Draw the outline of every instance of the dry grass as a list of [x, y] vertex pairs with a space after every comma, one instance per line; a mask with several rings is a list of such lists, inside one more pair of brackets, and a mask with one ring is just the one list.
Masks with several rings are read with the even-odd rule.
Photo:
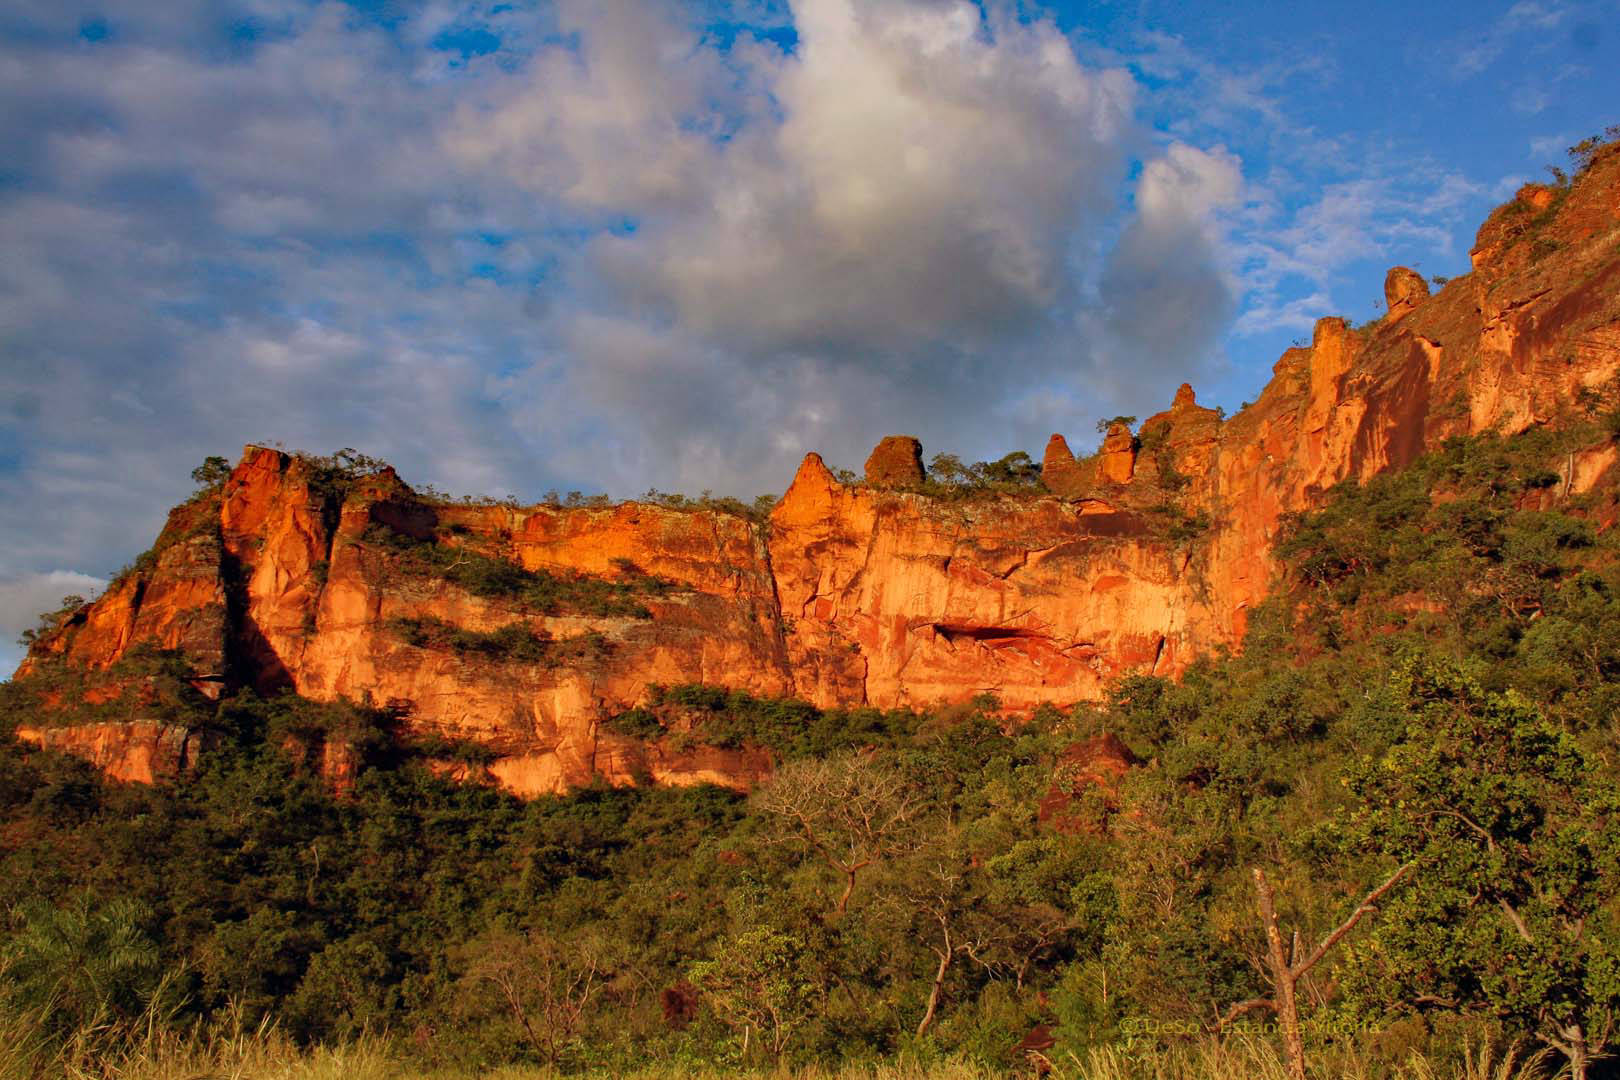
[[[1083, 1060], [1073, 1057], [1055, 1064], [1051, 1075], [1058, 1080], [1289, 1080], [1288, 1066], [1279, 1051], [1267, 1042], [1249, 1039], [1231, 1039], [1221, 1042], [1211, 1041], [1144, 1054], [1110, 1046], [1092, 1050]], [[1312, 1080], [1546, 1080], [1551, 1074], [1544, 1053], [1524, 1056], [1514, 1049], [1496, 1053], [1488, 1040], [1482, 1040], [1477, 1050], [1466, 1045], [1461, 1060], [1441, 1061], [1417, 1053], [1396, 1067], [1350, 1056], [1329, 1063], [1313, 1062]]]
[[[0, 1012], [0, 1080], [268, 1080], [472, 1080], [557, 1080], [563, 1074], [541, 1067], [507, 1066], [474, 1073], [424, 1069], [405, 1060], [383, 1038], [365, 1037], [339, 1047], [300, 1048], [272, 1026], [188, 1036], [153, 1028], [122, 1054], [90, 1053], [87, 1046], [47, 1052], [29, 1015]], [[1066, 1055], [1052, 1062], [1052, 1080], [1287, 1080], [1287, 1067], [1274, 1047], [1261, 1040], [1229, 1039], [1148, 1051], [1106, 1046], [1079, 1057]], [[675, 1062], [587, 1075], [622, 1080], [816, 1080], [997, 1080], [1010, 1072], [959, 1061], [923, 1062], [899, 1060], [872, 1065], [820, 1066], [751, 1071]], [[1445, 1061], [1415, 1054], [1399, 1067], [1347, 1057], [1330, 1062], [1313, 1061], [1312, 1080], [1546, 1080], [1552, 1073], [1544, 1056], [1495, 1051], [1487, 1041]]]

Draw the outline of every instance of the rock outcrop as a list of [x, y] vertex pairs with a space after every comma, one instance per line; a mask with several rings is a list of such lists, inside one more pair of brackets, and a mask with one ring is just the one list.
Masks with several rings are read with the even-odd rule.
[[870, 486], [881, 488], [916, 488], [923, 484], [925, 477], [921, 442], [913, 436], [891, 435], [883, 438], [874, 449], [864, 465], [865, 482]]
[[1118, 808], [1120, 783], [1130, 769], [1142, 763], [1115, 734], [1103, 733], [1072, 745], [1060, 753], [1053, 783], [1038, 805], [1038, 819], [1062, 832], [1076, 833], [1101, 830], [1106, 824], [1107, 817]]
[[1387, 272], [1384, 288], [1386, 308], [1386, 320], [1392, 323], [1408, 314], [1430, 296], [1429, 285], [1421, 275], [1407, 267], [1397, 266]]
[[1150, 416], [1141, 426], [1138, 441], [1141, 448], [1136, 467], [1141, 470], [1145, 461], [1151, 469], [1155, 482], [1162, 488], [1181, 493], [1196, 478], [1208, 475], [1213, 466], [1219, 440], [1222, 416], [1218, 410], [1198, 405], [1192, 385], [1184, 383], [1177, 390], [1170, 409]]
[[[556, 791], [605, 775], [612, 783], [721, 781], [745, 787], [771, 767], [767, 754], [622, 736], [608, 722], [660, 684], [709, 683], [833, 705], [923, 705], [993, 693], [1011, 710], [1092, 698], [1123, 673], [1179, 674], [1196, 657], [1241, 644], [1249, 613], [1276, 580], [1275, 542], [1283, 515], [1313, 507], [1333, 485], [1404, 465], [1448, 437], [1550, 423], [1613, 388], [1620, 373], [1620, 152], [1605, 151], [1572, 187], [1527, 189], [1481, 227], [1474, 270], [1431, 295], [1404, 275], [1391, 275], [1391, 316], [1360, 330], [1335, 317], [1320, 320], [1310, 345], [1285, 351], [1258, 400], [1228, 419], [1200, 405], [1187, 385], [1134, 435], [1121, 425], [1108, 432], [1100, 454], [1078, 461], [1057, 435], [1043, 457], [1045, 492], [952, 500], [923, 494], [920, 446], [905, 436], [885, 440], [868, 463], [866, 485], [843, 484], [811, 453], [767, 522], [718, 511], [628, 503], [608, 508], [446, 504], [421, 498], [389, 470], [337, 484], [317, 462], [250, 446], [220, 492], [177, 509], [151, 553], [101, 597], [36, 644], [19, 677], [54, 666], [104, 672], [137, 644], [175, 651], [196, 690], [244, 687], [397, 705], [406, 731], [480, 742], [494, 760], [473, 770], [523, 794]], [[132, 715], [128, 729], [36, 725], [27, 737], [80, 752], [129, 779], [157, 779], [182, 767], [194, 748]], [[1616, 479], [1615, 449], [1610, 442], [1550, 464], [1566, 481], [1537, 495], [1552, 501]], [[518, 660], [454, 648], [449, 637], [411, 631], [443, 626], [468, 635], [515, 634], [541, 657]], [[466, 566], [510, 567], [524, 589], [482, 588]], [[310, 766], [340, 773], [348, 766], [324, 747], [305, 753]], [[522, 591], [552, 587], [544, 604]]]
[[1064, 497], [1076, 497], [1088, 491], [1094, 484], [1094, 478], [1088, 475], [1088, 470], [1078, 463], [1065, 438], [1060, 434], [1052, 434], [1043, 455], [1041, 474], [1043, 484], [1051, 493]]
[[150, 784], [174, 779], [195, 764], [197, 755], [208, 747], [210, 740], [208, 733], [191, 731], [184, 727], [151, 720], [122, 722], [106, 722], [50, 727], [25, 726], [16, 729], [18, 739], [49, 749], [69, 753], [86, 760], [117, 780]]
[[1130, 483], [1134, 475], [1137, 449], [1136, 439], [1126, 424], [1116, 422], [1109, 426], [1100, 451], [1099, 471], [1102, 481], [1107, 484], [1122, 485]]

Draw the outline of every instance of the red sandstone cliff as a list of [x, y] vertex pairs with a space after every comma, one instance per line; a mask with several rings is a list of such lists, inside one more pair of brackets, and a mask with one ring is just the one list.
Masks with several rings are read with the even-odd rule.
[[[1481, 228], [1472, 271], [1433, 294], [1407, 269], [1390, 272], [1387, 317], [1360, 330], [1335, 317], [1319, 321], [1310, 346], [1286, 351], [1257, 401], [1229, 419], [1198, 405], [1189, 386], [1136, 433], [1111, 429], [1099, 455], [1077, 462], [1059, 436], [1046, 451], [1047, 495], [947, 501], [924, 493], [914, 440], [890, 439], [873, 455], [879, 483], [845, 486], [811, 453], [765, 526], [732, 514], [627, 503], [609, 509], [446, 505], [423, 501], [387, 469], [339, 491], [307, 460], [250, 446], [219, 494], [177, 509], [148, 561], [38, 644], [18, 676], [51, 664], [102, 670], [139, 642], [182, 652], [201, 691], [232, 682], [328, 700], [343, 697], [399, 704], [411, 729], [477, 740], [496, 754], [488, 774], [517, 793], [552, 792], [590, 779], [748, 783], [770, 767], [763, 754], [649, 745], [604, 730], [603, 719], [642, 700], [650, 683], [704, 682], [833, 704], [925, 704], [994, 691], [1010, 709], [1095, 697], [1111, 679], [1131, 671], [1178, 674], [1193, 657], [1240, 641], [1250, 607], [1266, 595], [1277, 570], [1271, 551], [1282, 514], [1306, 508], [1333, 484], [1405, 464], [1446, 437], [1555, 422], [1589, 392], [1609, 392], [1620, 372], [1620, 151], [1608, 150], [1570, 190], [1529, 186]], [[403, 573], [389, 536], [509, 561], [528, 570], [665, 584], [638, 597], [640, 611], [603, 615], [476, 595], [444, 576]], [[82, 752], [124, 777], [148, 780], [186, 765], [188, 738], [135, 716], [124, 730], [41, 728], [23, 736]], [[479, 658], [401, 636], [401, 619], [487, 632], [519, 625], [555, 649], [538, 663]], [[1616, 451], [1608, 442], [1561, 463], [1567, 495], [1613, 477]]]

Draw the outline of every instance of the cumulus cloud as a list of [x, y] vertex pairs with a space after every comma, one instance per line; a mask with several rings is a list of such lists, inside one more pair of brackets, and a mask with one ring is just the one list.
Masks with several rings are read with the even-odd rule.
[[1051, 22], [1023, 23], [1003, 13], [986, 22], [977, 4], [804, 0], [794, 6], [799, 46], [789, 55], [760, 42], [724, 55], [670, 24], [652, 32], [623, 6], [570, 5], [570, 23], [581, 45], [549, 49], [488, 108], [464, 110], [449, 145], [470, 163], [499, 162], [519, 184], [573, 203], [634, 218], [635, 230], [598, 237], [589, 249], [603, 285], [677, 326], [748, 349], [856, 348], [999, 336], [1038, 320], [1072, 283], [1063, 263], [1078, 232], [1111, 207], [1130, 122], [1134, 83], [1123, 71], [1086, 71]]
[[[1045, 436], [1027, 410], [1005, 410], [1032, 383], [1090, 375], [1100, 359], [1080, 336], [1102, 242], [1118, 212], [1119, 183], [1139, 136], [1132, 122], [1136, 85], [1124, 70], [1085, 67], [1052, 21], [1018, 19], [1009, 8], [933, 0], [803, 0], [792, 7], [797, 46], [785, 52], [766, 39], [743, 41], [723, 52], [667, 10], [651, 45], [644, 22], [594, 4], [564, 6], [568, 43], [544, 50], [519, 74], [492, 82], [482, 105], [462, 107], [446, 144], [469, 167], [494, 167], [537, 197], [625, 224], [592, 237], [573, 273], [581, 298], [551, 325], [576, 363], [565, 381], [569, 392], [604, 409], [624, 409], [652, 438], [612, 440], [618, 465], [691, 484], [700, 476], [764, 488], [810, 448], [857, 463], [878, 433], [905, 427], [969, 454]], [[1206, 207], [1187, 205], [1176, 216], [1156, 205], [1150, 235], [1188, 226]], [[1209, 335], [1219, 316], [1194, 320]]]
[[1109, 256], [1100, 283], [1106, 328], [1122, 354], [1133, 359], [1130, 370], [1159, 372], [1188, 366], [1231, 316], [1237, 302], [1238, 284], [1223, 252], [1215, 215], [1237, 204], [1243, 191], [1240, 161], [1224, 150], [1205, 151], [1175, 142], [1162, 157], [1145, 164], [1136, 188], [1136, 215]]
[[[1133, 405], [1107, 396], [1164, 391], [1111, 378], [1110, 364], [1190, 365], [1209, 345], [1230, 302], [1219, 217], [1232, 197], [1233, 156], [1180, 141], [1161, 154], [1135, 121], [1140, 85], [1124, 69], [1085, 63], [1053, 20], [959, 0], [829, 0], [510, 5], [484, 0], [432, 0], [377, 19], [348, 4], [292, 0], [100, 5], [18, 4], [19, 35], [0, 32], [0, 130], [9, 150], [0, 185], [0, 393], [0, 499], [30, 511], [5, 521], [0, 576], [12, 580], [59, 565], [104, 574], [149, 542], [201, 457], [267, 439], [321, 451], [351, 444], [443, 488], [535, 497], [548, 488], [780, 490], [807, 449], [856, 466], [880, 434], [913, 430], [934, 448], [973, 456], [1039, 446], [1051, 429], [1087, 429], [1095, 415]], [[1177, 312], [1157, 336], [1131, 335], [1132, 311]], [[1127, 169], [1149, 157], [1130, 199]]]

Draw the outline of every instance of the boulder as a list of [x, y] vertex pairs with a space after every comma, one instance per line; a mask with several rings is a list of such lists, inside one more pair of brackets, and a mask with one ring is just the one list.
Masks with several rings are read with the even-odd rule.
[[1074, 497], [1082, 494], [1088, 486], [1084, 468], [1079, 464], [1062, 434], [1052, 434], [1043, 456], [1041, 478], [1048, 490], [1062, 497]]
[[916, 437], [903, 435], [892, 435], [882, 438], [865, 463], [865, 479], [869, 486], [883, 488], [914, 488], [922, 485], [925, 478], [921, 443]]
[[[1053, 783], [1039, 805], [1037, 815], [1041, 822], [1061, 832], [1072, 833], [1093, 832], [1106, 825], [1106, 816], [1118, 809], [1120, 783], [1130, 770], [1143, 763], [1115, 734], [1103, 733], [1071, 745], [1059, 754], [1058, 769]], [[1098, 808], [1105, 812], [1102, 821], [1090, 816], [1075, 805], [1089, 789], [1097, 789], [1101, 796]]]
[[1384, 289], [1388, 322], [1393, 322], [1403, 317], [1429, 298], [1430, 292], [1428, 284], [1422, 276], [1407, 267], [1397, 266], [1387, 272]]

